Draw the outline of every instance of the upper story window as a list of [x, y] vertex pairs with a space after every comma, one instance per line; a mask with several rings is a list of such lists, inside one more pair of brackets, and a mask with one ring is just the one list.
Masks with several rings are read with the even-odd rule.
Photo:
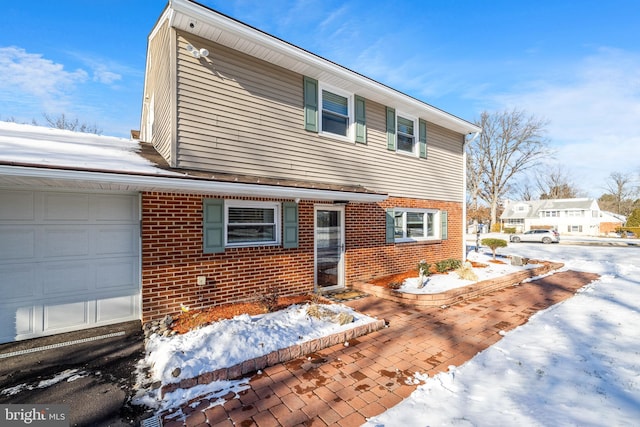
[[321, 117], [321, 133], [328, 133], [344, 137], [350, 137], [350, 126], [352, 121], [350, 115], [352, 108], [350, 108], [350, 97], [338, 94], [322, 88], [321, 93], [321, 104], [322, 108]]
[[416, 137], [415, 132], [416, 128], [415, 124], [415, 120], [397, 115], [397, 151], [413, 154], [416, 154]]
[[310, 77], [304, 76], [303, 81], [304, 115], [304, 124], [307, 131], [318, 133], [327, 136], [363, 144], [367, 144], [366, 109], [366, 100], [360, 96], [327, 86]]
[[519, 212], [523, 212], [527, 210], [527, 205], [517, 205], [515, 209], [515, 211]]
[[560, 216], [560, 212], [556, 210], [552, 210], [550, 211], [544, 211], [542, 212], [542, 216], [547, 217], [558, 217]]
[[570, 217], [580, 217], [584, 216], [584, 212], [581, 210], [568, 210], [567, 212], [567, 216]]
[[421, 158], [427, 158], [427, 122], [421, 119], [416, 119], [402, 113], [396, 113], [395, 108], [386, 107], [386, 120], [387, 148], [392, 151], [418, 156]]

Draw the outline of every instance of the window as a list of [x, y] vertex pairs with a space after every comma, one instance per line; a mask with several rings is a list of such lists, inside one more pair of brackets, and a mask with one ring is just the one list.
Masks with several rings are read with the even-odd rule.
[[506, 220], [506, 224], [517, 225], [523, 225], [524, 223], [524, 219], [522, 218], [511, 218]]
[[395, 241], [409, 241], [435, 239], [440, 238], [439, 227], [435, 226], [440, 225], [439, 221], [439, 212], [436, 210], [412, 209], [401, 209], [394, 209], [394, 237]]
[[366, 100], [358, 95], [325, 85], [312, 78], [304, 76], [303, 81], [304, 113], [305, 130], [358, 143], [367, 144], [366, 112]]
[[413, 120], [398, 116], [397, 119], [397, 151], [413, 154], [415, 153], [415, 124]]
[[322, 116], [321, 125], [321, 131], [324, 133], [329, 133], [345, 137], [349, 137], [350, 121], [350, 117], [349, 98], [326, 90], [322, 88], [321, 95]]
[[583, 211], [581, 210], [571, 210], [567, 211], [567, 216], [570, 217], [582, 217], [583, 215]]
[[[203, 253], [208, 254], [223, 253], [226, 247], [241, 247], [265, 245], [276, 245], [282, 243], [282, 247], [286, 249], [298, 247], [298, 203], [291, 201], [280, 203], [205, 198], [203, 202]], [[282, 230], [282, 238], [279, 236]]]
[[527, 206], [525, 205], [518, 205], [515, 210], [518, 212], [523, 212], [527, 210]]
[[279, 204], [273, 203], [242, 201], [231, 200], [225, 203], [225, 213], [226, 235], [225, 242], [227, 246], [244, 246], [262, 244], [275, 244], [279, 243]]
[[582, 225], [569, 225], [568, 228], [568, 232], [577, 232], [581, 233], [582, 231]]
[[400, 153], [411, 154], [423, 158], [427, 158], [427, 122], [421, 119], [416, 120], [401, 113], [397, 114], [395, 108], [386, 107], [386, 122], [387, 144], [388, 150], [395, 151]]
[[560, 215], [559, 211], [555, 210], [557, 211], [545, 211], [542, 213], [544, 217], [559, 217]]

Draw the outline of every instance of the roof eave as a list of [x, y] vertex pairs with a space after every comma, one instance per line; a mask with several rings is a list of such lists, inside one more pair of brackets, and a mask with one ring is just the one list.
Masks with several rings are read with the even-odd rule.
[[214, 194], [226, 196], [267, 197], [282, 199], [300, 199], [326, 201], [334, 201], [339, 200], [360, 203], [372, 203], [384, 201], [389, 197], [385, 194], [349, 192], [345, 191], [325, 190], [268, 185], [226, 182], [178, 177], [159, 176], [73, 170], [49, 168], [0, 165], [0, 186], [3, 182], [10, 183], [15, 180], [23, 184], [31, 182], [38, 186], [94, 189], [126, 191], [143, 191], [204, 194]]
[[[308, 76], [321, 79], [328, 74], [339, 80], [331, 83], [349, 90], [381, 104], [397, 107], [407, 113], [422, 117], [436, 124], [463, 134], [481, 132], [481, 127], [437, 108], [333, 62], [207, 7], [188, 0], [171, 0], [169, 6], [173, 11], [171, 25], [183, 31], [199, 35], [197, 27], [209, 26], [269, 50], [274, 55], [269, 55], [268, 61]], [[243, 51], [243, 43], [236, 43], [232, 48]], [[180, 14], [185, 18], [180, 20]], [[243, 52], [252, 55], [250, 51]]]

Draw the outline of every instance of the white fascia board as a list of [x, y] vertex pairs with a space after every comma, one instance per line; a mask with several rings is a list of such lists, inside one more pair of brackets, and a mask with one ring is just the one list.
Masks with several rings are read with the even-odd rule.
[[[423, 111], [427, 114], [416, 114], [444, 127], [448, 127], [463, 134], [479, 132], [481, 128], [472, 123], [439, 109], [340, 65], [303, 49], [241, 22], [227, 17], [203, 6], [191, 2], [187, 0], [171, 0], [170, 7], [177, 12], [192, 18], [196, 21], [210, 25], [251, 41], [277, 53], [305, 64], [314, 69], [319, 70], [318, 74], [325, 72], [339, 77], [361, 87], [366, 91], [376, 95], [368, 95], [370, 99], [388, 106], [392, 100], [392, 106], [405, 110], [419, 112]], [[310, 77], [318, 78], [318, 75], [310, 75]]]
[[368, 203], [382, 202], [389, 197], [384, 194], [358, 193], [354, 192], [254, 184], [190, 179], [180, 177], [174, 178], [162, 176], [135, 175], [101, 172], [67, 170], [0, 165], [0, 184], [3, 177], [28, 178], [35, 179], [39, 182], [46, 181], [57, 186], [64, 184], [72, 188], [80, 188], [84, 185], [91, 184], [100, 185], [103, 189], [127, 187], [129, 191], [138, 191], [177, 192], [183, 193], [214, 194], [233, 196], [266, 197], [285, 199], [297, 199], [331, 201], [341, 200], [353, 202]]

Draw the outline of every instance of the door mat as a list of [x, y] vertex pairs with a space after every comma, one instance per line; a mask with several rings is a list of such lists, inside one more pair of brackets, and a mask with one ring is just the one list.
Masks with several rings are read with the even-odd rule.
[[352, 289], [345, 289], [347, 290], [342, 290], [330, 292], [323, 294], [324, 297], [335, 302], [339, 302], [355, 300], [369, 296], [369, 294], [363, 292], [358, 290]]

